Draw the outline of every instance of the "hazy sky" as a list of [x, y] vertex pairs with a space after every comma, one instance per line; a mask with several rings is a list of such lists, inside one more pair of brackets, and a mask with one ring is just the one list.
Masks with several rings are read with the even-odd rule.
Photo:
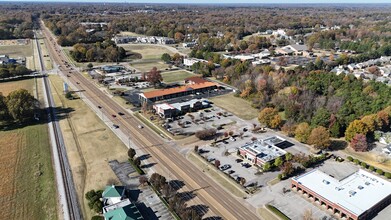
[[[391, 0], [59, 0], [61, 1], [55, 0], [13, 0], [13, 2], [18, 1], [34, 1], [57, 2], [103, 2], [101, 3], [108, 2], [118, 2], [139, 3], [207, 3], [211, 4], [226, 3], [391, 3]], [[1, 1], [11, 1], [9, 0], [0, 0]]]

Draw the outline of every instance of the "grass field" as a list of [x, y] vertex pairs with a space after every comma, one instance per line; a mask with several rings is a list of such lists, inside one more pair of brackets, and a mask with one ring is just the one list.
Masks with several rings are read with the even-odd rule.
[[32, 77], [31, 79], [27, 79], [15, 81], [5, 82], [0, 82], [0, 92], [5, 96], [6, 96], [11, 92], [15, 90], [22, 89], [26, 89], [32, 94], [34, 94], [34, 89], [35, 85], [34, 80]]
[[168, 65], [162, 62], [149, 62], [145, 63], [132, 63], [129, 65], [135, 68], [139, 71], [143, 72], [147, 72], [151, 70], [154, 66], [155, 67], [159, 70], [164, 70], [168, 68]]
[[243, 190], [239, 189], [239, 186], [235, 186], [237, 185], [232, 179], [232, 181], [227, 177], [223, 176], [224, 174], [216, 169], [217, 168], [214, 168], [212, 164], [209, 164], [193, 152], [192, 152], [188, 155], [188, 159], [194, 163], [198, 168], [203, 170], [203, 172], [207, 173], [210, 177], [222, 186], [228, 191], [234, 195], [238, 197], [243, 197], [247, 195]]
[[0, 131], [0, 165], [0, 178], [2, 182], [0, 185], [0, 202], [2, 205], [2, 219], [57, 219], [56, 204], [56, 193], [54, 175], [51, 160], [51, 154], [46, 123], [39, 125], [31, 125], [23, 128], [7, 131]]
[[4, 46], [0, 46], [0, 54], [6, 54], [13, 58], [20, 57], [28, 57], [33, 56], [33, 51], [32, 42], [34, 41], [30, 41], [30, 43], [26, 45], [20, 45]]
[[258, 116], [258, 110], [252, 107], [250, 103], [242, 98], [236, 97], [231, 93], [226, 95], [214, 97], [209, 99], [214, 103], [214, 104], [234, 114], [240, 118], [247, 120], [253, 119]]
[[120, 183], [108, 164], [109, 161], [116, 159], [119, 161], [123, 161], [127, 160], [127, 148], [117, 137], [98, 117], [81, 99], [67, 100], [62, 93], [62, 78], [51, 74], [50, 78], [53, 88], [55, 102], [57, 106], [61, 106], [65, 108], [70, 108], [74, 110], [69, 113], [69, 117], [60, 121], [68, 156], [70, 162], [74, 180], [79, 199], [82, 205], [84, 215], [84, 219], [90, 219], [94, 214], [88, 207], [87, 202], [84, 198], [84, 194], [91, 189], [101, 189], [112, 181]]
[[44, 56], [43, 59], [44, 65], [46, 70], [49, 70], [53, 69], [53, 65], [48, 53], [48, 51], [45, 44], [44, 45], [44, 41], [43, 39], [39, 39], [38, 42], [40, 44], [41, 52], [42, 56]]
[[138, 53], [142, 55], [142, 59], [153, 59], [160, 60], [162, 55], [162, 54], [167, 53], [171, 55], [175, 54], [162, 45], [154, 45], [134, 44], [122, 44], [118, 46], [120, 46], [124, 48], [126, 51], [130, 51]]
[[184, 81], [184, 79], [189, 77], [196, 76], [195, 74], [185, 71], [181, 70], [179, 71], [174, 71], [166, 72], [162, 73], [163, 81], [163, 82], [168, 83], [179, 82]]

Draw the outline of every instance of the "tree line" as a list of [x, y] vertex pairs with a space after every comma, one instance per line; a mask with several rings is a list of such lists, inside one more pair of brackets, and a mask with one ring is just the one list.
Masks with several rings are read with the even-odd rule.
[[73, 46], [73, 50], [70, 51], [72, 58], [79, 62], [118, 62], [122, 60], [122, 59], [126, 57], [126, 52], [124, 48], [116, 46], [113, 41], [106, 41], [102, 42], [97, 42], [93, 44], [88, 44], [78, 43]]
[[32, 73], [33, 72], [26, 67], [26, 66], [18, 64], [7, 64], [3, 65], [0, 65], [0, 79], [4, 79], [6, 78], [22, 76], [27, 75]]

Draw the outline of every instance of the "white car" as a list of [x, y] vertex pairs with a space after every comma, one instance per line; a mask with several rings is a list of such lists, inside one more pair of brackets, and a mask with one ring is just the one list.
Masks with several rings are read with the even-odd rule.
[[141, 129], [144, 127], [142, 125], [138, 125], [138, 128]]

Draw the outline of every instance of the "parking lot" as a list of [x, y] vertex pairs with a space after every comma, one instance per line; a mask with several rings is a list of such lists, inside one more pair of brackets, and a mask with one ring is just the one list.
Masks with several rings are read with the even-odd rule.
[[213, 107], [208, 109], [200, 110], [197, 112], [192, 112], [180, 117], [176, 120], [166, 123], [165, 128], [173, 134], [190, 134], [208, 128], [214, 128], [222, 131], [224, 127], [229, 127], [237, 123], [240, 123], [240, 119], [218, 107]]

